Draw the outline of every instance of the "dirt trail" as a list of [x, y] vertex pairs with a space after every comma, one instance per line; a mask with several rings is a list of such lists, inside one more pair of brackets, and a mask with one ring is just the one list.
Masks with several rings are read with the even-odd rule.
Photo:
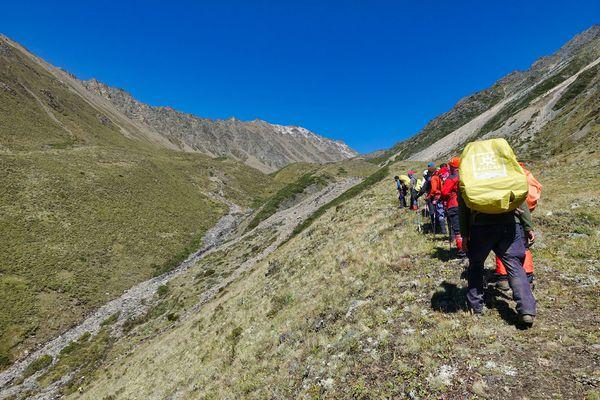
[[[120, 328], [126, 320], [144, 313], [150, 306], [157, 288], [185, 272], [199, 260], [216, 250], [226, 249], [259, 230], [277, 228], [277, 238], [272, 244], [256, 256], [247, 260], [229, 277], [203, 294], [200, 299], [196, 309], [209, 300], [222, 288], [228, 285], [257, 262], [275, 250], [291, 233], [293, 229], [321, 206], [334, 199], [346, 190], [360, 182], [360, 179], [348, 179], [333, 184], [310, 196], [298, 204], [275, 214], [263, 221], [254, 229], [241, 236], [232, 238], [236, 228], [245, 215], [240, 207], [216, 195], [215, 199], [225, 202], [230, 208], [229, 213], [221, 218], [213, 228], [205, 234], [203, 248], [191, 255], [174, 270], [141, 283], [124, 292], [122, 296], [109, 302], [94, 312], [80, 324], [70, 329], [15, 363], [0, 374], [0, 400], [27, 391], [37, 389], [36, 379], [43, 371], [37, 373], [26, 379], [21, 383], [17, 383], [28, 365], [33, 361], [46, 354], [56, 357], [64, 347], [88, 331], [93, 335], [97, 333], [106, 319], [118, 313], [119, 317], [113, 335], [123, 335]], [[40, 398], [54, 398], [58, 386], [45, 389]]]

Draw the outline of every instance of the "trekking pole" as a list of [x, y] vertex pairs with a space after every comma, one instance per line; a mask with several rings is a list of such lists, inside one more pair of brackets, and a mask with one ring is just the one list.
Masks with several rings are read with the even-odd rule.
[[436, 227], [438, 220], [437, 222], [436, 214], [435, 205], [432, 204], [433, 213], [431, 213], [431, 208], [430, 211], [430, 219], [432, 222], [432, 233], [434, 237], [434, 239], [437, 231]]
[[418, 198], [417, 201], [417, 209], [418, 231], [420, 233], [422, 233], [422, 221], [421, 217], [422, 215], [421, 210], [418, 203]]

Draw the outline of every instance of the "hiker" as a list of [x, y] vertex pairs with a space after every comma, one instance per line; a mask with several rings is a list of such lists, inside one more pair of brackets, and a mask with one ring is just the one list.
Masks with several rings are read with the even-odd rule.
[[400, 203], [400, 208], [404, 208], [408, 207], [406, 200], [406, 196], [408, 193], [408, 188], [406, 184], [401, 180], [399, 176], [395, 176], [394, 179], [396, 183], [396, 187], [398, 192], [398, 199]]
[[446, 213], [448, 222], [450, 237], [450, 242], [454, 241], [456, 244], [458, 257], [462, 258], [466, 257], [462, 244], [462, 237], [460, 232], [458, 203], [459, 187], [459, 173], [460, 157], [453, 157], [449, 163], [449, 173], [447, 178], [445, 179], [441, 190], [442, 198], [446, 204]]
[[435, 164], [433, 164], [433, 173], [431, 169], [428, 170], [432, 175], [429, 184], [429, 193], [427, 198], [431, 206], [430, 211], [432, 214], [432, 231], [435, 235], [439, 230], [441, 234], [445, 235], [447, 234], [446, 225], [445, 209], [441, 197], [442, 179], [442, 175], [446, 173], [446, 168], [435, 169]]
[[429, 190], [429, 183], [431, 176], [428, 169], [427, 169], [423, 171], [423, 176], [420, 188], [419, 189], [417, 195], [417, 199], [423, 195], [424, 195], [428, 194]]
[[[542, 185], [526, 167], [524, 163], [520, 162], [522, 168], [526, 175], [529, 187], [528, 194], [526, 200], [526, 205], [530, 212], [533, 212], [541, 195]], [[534, 244], [535, 238], [534, 234], [534, 238], [530, 239], [524, 236], [524, 243], [526, 250], [523, 266], [532, 290], [534, 289], [534, 266], [532, 253], [530, 247]], [[496, 257], [496, 268], [495, 273], [497, 278], [496, 287], [503, 291], [507, 291], [511, 289], [508, 281], [508, 273], [504, 265], [499, 257]]]
[[434, 232], [435, 222], [435, 215], [432, 203], [431, 202], [428, 197], [430, 190], [431, 179], [436, 169], [435, 163], [431, 162], [427, 164], [427, 169], [423, 173], [423, 183], [417, 195], [417, 199], [423, 195], [425, 195], [425, 212], [429, 215], [431, 227], [431, 231]]
[[417, 197], [418, 193], [418, 181], [416, 177], [415, 176], [415, 171], [410, 169], [407, 173], [407, 174], [410, 180], [410, 209], [415, 211], [418, 210], [418, 201]]
[[458, 197], [460, 233], [463, 239], [463, 248], [467, 253], [469, 264], [467, 272], [468, 282], [467, 300], [474, 315], [482, 315], [484, 306], [484, 262], [492, 250], [502, 261], [507, 270], [520, 322], [528, 327], [532, 326], [536, 313], [536, 302], [527, 279], [523, 266], [525, 255], [524, 236], [533, 241], [535, 237], [531, 223], [531, 215], [525, 201], [528, 189], [526, 177], [517, 162], [513, 152], [505, 139], [490, 139], [490, 140], [471, 142], [465, 148], [461, 156], [460, 193]]

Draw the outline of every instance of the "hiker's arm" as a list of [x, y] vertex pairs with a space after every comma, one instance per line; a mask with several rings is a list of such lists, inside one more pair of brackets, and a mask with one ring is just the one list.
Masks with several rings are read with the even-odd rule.
[[523, 203], [518, 210], [517, 214], [521, 224], [528, 239], [529, 245], [533, 245], [535, 241], [536, 236], [533, 230], [532, 219], [531, 213], [526, 203]]
[[428, 183], [426, 180], [422, 185], [420, 190], [419, 191], [417, 195], [417, 198], [421, 197], [424, 194], [428, 192]]
[[525, 232], [533, 231], [531, 213], [529, 209], [525, 203], [520, 206], [518, 216]]

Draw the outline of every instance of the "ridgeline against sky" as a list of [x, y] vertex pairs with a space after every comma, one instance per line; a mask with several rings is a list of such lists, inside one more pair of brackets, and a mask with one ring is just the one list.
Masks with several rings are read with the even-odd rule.
[[152, 105], [168, 105], [183, 111], [210, 118], [262, 119], [283, 125], [300, 125], [326, 136], [343, 140], [358, 151], [367, 152], [386, 147], [417, 132], [430, 119], [447, 110], [461, 97], [486, 87], [512, 70], [525, 69], [538, 57], [551, 53], [575, 34], [598, 22], [600, 2], [588, 1], [535, 1], [507, 6], [505, 2], [435, 2], [407, 4], [392, 2], [252, 2], [233, 1], [208, 3], [182, 2], [105, 2], [93, 4], [72, 1], [57, 3], [40, 2], [36, 4], [16, 2], [4, 4], [0, 18], [1, 32], [23, 44], [36, 54], [84, 79], [94, 77], [113, 86], [126, 88], [137, 98]]

